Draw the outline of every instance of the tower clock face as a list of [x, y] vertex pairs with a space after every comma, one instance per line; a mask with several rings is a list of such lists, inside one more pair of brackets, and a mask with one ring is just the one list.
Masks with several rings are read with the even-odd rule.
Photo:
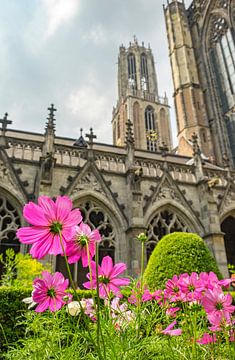
[[156, 131], [154, 130], [150, 130], [146, 132], [146, 138], [151, 141], [156, 141], [158, 139], [158, 135]]

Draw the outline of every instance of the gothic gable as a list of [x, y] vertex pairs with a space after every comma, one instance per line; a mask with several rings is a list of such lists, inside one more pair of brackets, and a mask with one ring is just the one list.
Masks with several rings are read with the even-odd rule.
[[101, 172], [93, 161], [88, 161], [84, 166], [73, 179], [68, 187], [64, 193], [68, 194], [73, 199], [77, 198], [81, 192], [85, 192], [97, 193], [97, 195], [100, 195], [111, 203], [114, 204], [118, 211], [122, 213], [122, 216], [126, 217], [123, 211], [122, 206], [118, 203], [117, 198], [117, 193], [113, 193], [112, 189], [110, 187], [111, 184], [107, 181], [106, 181]]
[[13, 166], [12, 163], [4, 149], [0, 149], [0, 182], [1, 186], [11, 193], [13, 194], [17, 194], [17, 196], [21, 195], [21, 198], [22, 202], [28, 201], [27, 200], [27, 194], [16, 171]]
[[221, 214], [225, 211], [230, 208], [233, 203], [235, 209], [235, 186], [233, 182], [233, 181], [230, 180], [228, 183], [223, 195], [222, 194], [219, 196], [220, 202], [218, 206], [219, 210], [220, 215]]
[[171, 203], [174, 202], [180, 205], [191, 214], [193, 219], [194, 217], [199, 222], [201, 229], [203, 226], [199, 219], [198, 220], [199, 215], [192, 207], [192, 200], [187, 200], [185, 196], [185, 192], [180, 189], [176, 182], [168, 171], [164, 171], [164, 172], [157, 186], [153, 191], [152, 196], [148, 200], [144, 208], [145, 212], [152, 206], [156, 203], [163, 201]]

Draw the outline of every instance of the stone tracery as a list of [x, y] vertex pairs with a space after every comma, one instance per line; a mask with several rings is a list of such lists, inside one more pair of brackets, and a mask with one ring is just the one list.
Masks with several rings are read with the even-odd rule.
[[80, 209], [83, 217], [83, 221], [87, 224], [93, 229], [98, 229], [102, 237], [102, 241], [99, 245], [99, 256], [100, 260], [107, 255], [111, 256], [114, 261], [115, 243], [115, 231], [114, 226], [110, 218], [106, 212], [92, 200], [88, 200], [78, 204], [78, 206]]
[[153, 217], [148, 226], [147, 235], [148, 233], [147, 252], [147, 259], [150, 256], [154, 248], [160, 239], [164, 236], [171, 233], [176, 232], [188, 232], [189, 228], [180, 216], [170, 210], [165, 209], [160, 211]]
[[5, 253], [8, 248], [13, 248], [17, 254], [20, 250], [20, 244], [16, 236], [16, 231], [21, 225], [20, 217], [17, 211], [13, 205], [11, 203], [5, 196], [1, 194], [0, 197], [0, 253]]

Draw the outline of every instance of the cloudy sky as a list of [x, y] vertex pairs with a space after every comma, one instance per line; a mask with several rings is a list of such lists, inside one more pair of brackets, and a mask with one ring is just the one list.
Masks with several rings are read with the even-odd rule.
[[[43, 131], [47, 115], [47, 107], [53, 102], [57, 110], [56, 117], [57, 121], [56, 130], [56, 135], [76, 138], [79, 134], [80, 126], [87, 131], [92, 126], [97, 136], [97, 141], [112, 143], [111, 118], [112, 108], [117, 102], [117, 60], [119, 47], [122, 43], [127, 46], [135, 34], [140, 42], [150, 43], [155, 57], [159, 91], [162, 96], [166, 90], [172, 107], [173, 132], [175, 136], [174, 113], [172, 98], [173, 92], [167, 42], [162, 4], [165, 0], [1, 0], [0, 42], [0, 111], [2, 115], [7, 111], [14, 123], [11, 127], [17, 129], [39, 132]], [[186, 0], [186, 6], [191, 2]]]

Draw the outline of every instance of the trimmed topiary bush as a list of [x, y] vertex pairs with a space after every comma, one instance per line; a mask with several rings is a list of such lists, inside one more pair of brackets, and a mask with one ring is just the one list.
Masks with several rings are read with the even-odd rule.
[[163, 287], [166, 281], [176, 275], [183, 273], [187, 273], [191, 274], [193, 272], [215, 272], [220, 279], [222, 277], [215, 260], [204, 241], [197, 235], [192, 233], [176, 232], [165, 236], [159, 241], [151, 255], [144, 274], [144, 281], [152, 291], [153, 290]]

